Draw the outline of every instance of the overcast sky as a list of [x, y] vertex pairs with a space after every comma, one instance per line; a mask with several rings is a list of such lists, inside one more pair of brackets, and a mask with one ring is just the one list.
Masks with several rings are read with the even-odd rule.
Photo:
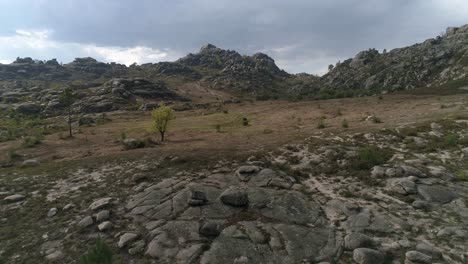
[[105, 62], [115, 61], [126, 64], [165, 61], [172, 61], [190, 52], [197, 52], [202, 45], [210, 43], [222, 48], [235, 50], [248, 55], [261, 51], [273, 57], [280, 67], [291, 73], [305, 72], [321, 74], [325, 72], [328, 64], [354, 56], [358, 52], [369, 48], [388, 49], [410, 45], [438, 35], [449, 26], [459, 26], [468, 23], [468, 0], [243, 0], [28, 0], [0, 0], [0, 63], [9, 63], [18, 56], [45, 60], [55, 58], [64, 63], [70, 62], [76, 57], [90, 56]]

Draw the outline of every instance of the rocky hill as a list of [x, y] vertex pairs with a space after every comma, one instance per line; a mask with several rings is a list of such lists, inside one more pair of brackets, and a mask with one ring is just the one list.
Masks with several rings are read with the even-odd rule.
[[468, 24], [459, 28], [448, 28], [445, 34], [408, 47], [396, 49], [381, 53], [374, 49], [360, 52], [353, 58], [337, 64], [332, 70], [321, 79], [325, 88], [337, 90], [354, 89], [378, 92], [385, 91], [389, 92], [423, 87], [451, 85], [457, 88], [468, 85]]
[[[157, 94], [165, 94], [165, 99], [169, 99], [167, 91], [178, 91], [180, 96], [182, 91], [194, 86], [225, 91], [232, 95], [259, 99], [280, 98], [332, 98], [357, 96], [429, 87], [436, 89], [441, 87], [458, 89], [468, 86], [468, 25], [457, 28], [448, 28], [445, 34], [418, 44], [381, 53], [375, 49], [359, 52], [355, 57], [336, 64], [322, 77], [306, 74], [291, 75], [280, 69], [268, 55], [260, 53], [249, 56], [242, 55], [235, 51], [222, 49], [210, 44], [202, 47], [198, 53], [188, 55], [174, 62], [162, 62], [127, 66], [115, 63], [101, 63], [92, 58], [76, 58], [73, 62], [61, 65], [54, 59], [47, 61], [37, 61], [30, 58], [19, 58], [11, 64], [5, 65], [0, 64], [0, 94], [4, 103], [11, 103], [12, 93], [17, 93], [19, 89], [47, 91], [61, 89], [67, 86], [96, 87], [114, 78], [144, 79], [168, 90], [146, 91], [142, 98], [153, 97]], [[28, 94], [22, 94], [23, 100]], [[34, 101], [34, 97], [26, 99]], [[106, 96], [104, 93], [97, 96]]]

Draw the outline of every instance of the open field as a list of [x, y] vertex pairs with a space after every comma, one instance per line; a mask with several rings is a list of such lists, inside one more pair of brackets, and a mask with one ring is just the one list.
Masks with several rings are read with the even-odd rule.
[[[167, 142], [153, 147], [131, 151], [132, 155], [152, 155], [159, 156], [197, 154], [211, 156], [268, 150], [282, 144], [298, 142], [312, 135], [323, 133], [342, 133], [366, 132], [384, 128], [391, 128], [429, 120], [436, 120], [451, 116], [468, 116], [466, 108], [468, 103], [467, 95], [434, 96], [426, 95], [387, 95], [382, 98], [372, 97], [295, 102], [280, 101], [246, 102], [239, 104], [228, 104], [220, 108], [206, 109], [177, 112], [177, 118], [171, 123], [167, 138]], [[158, 136], [151, 131], [151, 118], [148, 112], [116, 112], [108, 115], [113, 121], [101, 125], [75, 128], [76, 137], [72, 139], [59, 139], [66, 132], [47, 135], [41, 144], [33, 148], [21, 148], [21, 140], [0, 143], [1, 161], [7, 160], [8, 149], [13, 149], [28, 158], [37, 158], [41, 160], [66, 160], [97, 156], [116, 155], [128, 155], [129, 151], [124, 151], [120, 140], [123, 132], [127, 138], [152, 138], [156, 140]], [[373, 115], [382, 122], [380, 123], [365, 119]], [[249, 121], [249, 126], [243, 126], [241, 120], [245, 116]], [[348, 128], [341, 127], [344, 119], [348, 124]], [[322, 121], [325, 128], [317, 128]], [[220, 125], [220, 132], [216, 130], [216, 125]]]

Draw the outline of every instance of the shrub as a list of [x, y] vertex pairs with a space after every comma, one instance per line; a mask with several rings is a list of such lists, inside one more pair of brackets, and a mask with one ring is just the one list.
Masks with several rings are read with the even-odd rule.
[[42, 142], [42, 138], [38, 136], [28, 136], [23, 139], [23, 147], [30, 148], [34, 147]]
[[468, 171], [466, 170], [462, 170], [456, 173], [456, 176], [457, 174], [459, 180], [464, 181], [468, 181]]
[[125, 149], [129, 150], [130, 149], [144, 148], [146, 146], [146, 142], [143, 140], [138, 139], [134, 139], [130, 138], [131, 139], [127, 139], [123, 140], [123, 144], [125, 148]]
[[382, 123], [381, 119], [379, 117], [373, 116], [371, 119], [373, 123]]
[[216, 124], [215, 127], [217, 133], [221, 133], [221, 125], [220, 124]]
[[21, 155], [19, 154], [14, 150], [9, 150], [8, 153], [8, 157], [10, 161], [12, 161], [17, 160], [21, 158]]
[[343, 119], [341, 124], [343, 128], [348, 128], [349, 126], [348, 121], [345, 119]]
[[249, 124], [249, 120], [245, 117], [243, 117], [242, 120], [242, 125], [244, 126], [248, 126]]
[[112, 252], [110, 248], [104, 241], [99, 238], [98, 238], [94, 247], [89, 250], [80, 260], [80, 264], [112, 264]]
[[457, 146], [459, 141], [459, 136], [456, 134], [448, 134], [440, 138], [436, 137], [431, 140], [428, 145], [428, 150], [445, 149], [453, 148]]
[[324, 129], [326, 127], [324, 122], [324, 118], [320, 118], [319, 121], [318, 125], [317, 123], [317, 128], [320, 129]]
[[124, 141], [126, 138], [127, 140], [127, 135], [125, 131], [122, 131], [120, 135], [121, 140]]
[[359, 149], [357, 154], [357, 159], [354, 163], [355, 168], [360, 169], [369, 169], [375, 166], [383, 164], [389, 159], [391, 158], [392, 154], [388, 151], [379, 148], [375, 146], [368, 146]]

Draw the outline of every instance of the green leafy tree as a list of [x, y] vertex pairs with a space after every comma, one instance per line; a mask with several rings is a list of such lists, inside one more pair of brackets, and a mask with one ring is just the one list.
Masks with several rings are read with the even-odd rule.
[[161, 137], [161, 141], [165, 141], [165, 132], [167, 131], [169, 123], [171, 120], [175, 119], [175, 114], [173, 110], [169, 106], [161, 105], [160, 107], [152, 111], [151, 114], [153, 121], [153, 129], [158, 132], [159, 132]]
[[59, 98], [60, 103], [65, 107], [68, 114], [68, 123], [69, 133], [69, 137], [73, 137], [72, 130], [72, 126], [71, 109], [73, 104], [76, 100], [76, 98], [73, 92], [70, 88], [66, 88], [62, 93]]
[[94, 247], [89, 250], [80, 260], [80, 264], [112, 264], [112, 251], [108, 245], [100, 238], [98, 238]]

